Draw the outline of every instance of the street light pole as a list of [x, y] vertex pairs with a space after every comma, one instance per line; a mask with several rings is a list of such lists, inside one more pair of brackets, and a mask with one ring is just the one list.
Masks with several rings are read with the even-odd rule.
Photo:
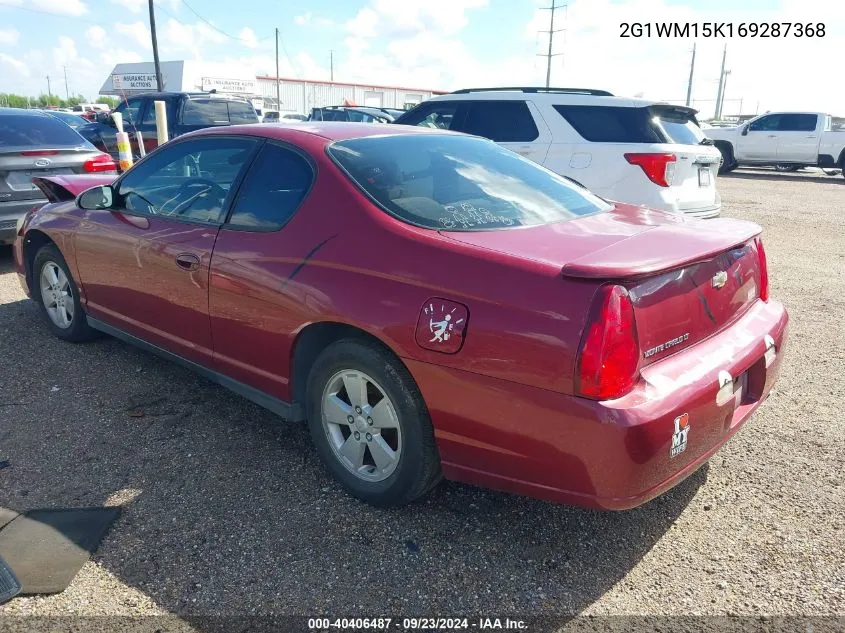
[[155, 20], [154, 1], [152, 0], [148, 0], [151, 37], [154, 61], [157, 89], [160, 93], [163, 91], [163, 83], [158, 52], [156, 28]]

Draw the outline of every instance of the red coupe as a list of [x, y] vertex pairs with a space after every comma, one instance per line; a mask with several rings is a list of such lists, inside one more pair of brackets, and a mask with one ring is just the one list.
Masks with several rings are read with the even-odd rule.
[[610, 509], [632, 508], [664, 492], [697, 469], [736, 432], [772, 390], [782, 357], [788, 318], [782, 305], [769, 298], [766, 260], [757, 224], [729, 219], [698, 221], [609, 201], [489, 141], [444, 131], [371, 124], [306, 123], [288, 127], [260, 125], [214, 128], [183, 136], [156, 150], [122, 176], [57, 176], [35, 180], [52, 202], [27, 214], [13, 249], [22, 287], [41, 306], [48, 327], [61, 339], [80, 342], [102, 331], [176, 360], [292, 421], [306, 421], [325, 466], [350, 493], [374, 505], [403, 505], [423, 495], [443, 477], [560, 502]]

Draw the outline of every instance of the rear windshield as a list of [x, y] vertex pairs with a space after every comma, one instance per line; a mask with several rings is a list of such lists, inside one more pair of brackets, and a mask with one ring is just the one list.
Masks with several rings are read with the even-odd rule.
[[230, 101], [215, 99], [190, 99], [185, 101], [182, 117], [183, 124], [187, 125], [210, 126], [235, 124], [252, 123], [258, 122], [258, 118], [250, 105], [246, 102]]
[[689, 111], [680, 110], [669, 107], [626, 107], [604, 106], [554, 105], [555, 110], [586, 140], [593, 142], [626, 143], [669, 143], [697, 145], [705, 137]]
[[329, 153], [359, 187], [388, 212], [403, 221], [426, 228], [459, 231], [498, 229], [545, 224], [596, 213], [611, 208], [608, 204], [584, 189], [532, 162], [486, 139], [437, 133], [362, 138], [335, 142], [329, 148]]
[[0, 149], [6, 150], [20, 148], [24, 149], [39, 148], [63, 148], [90, 147], [89, 143], [65, 123], [49, 115], [13, 115], [0, 115]]

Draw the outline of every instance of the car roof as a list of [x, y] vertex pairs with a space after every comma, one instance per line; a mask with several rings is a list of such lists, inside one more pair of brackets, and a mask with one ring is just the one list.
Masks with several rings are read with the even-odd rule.
[[654, 100], [606, 95], [596, 95], [577, 93], [553, 92], [528, 92], [503, 89], [499, 90], [488, 90], [460, 92], [434, 96], [429, 101], [448, 101], [452, 100], [471, 101], [515, 100], [557, 104], [629, 107], [644, 107], [662, 102]]
[[12, 115], [35, 116], [50, 116], [50, 112], [37, 109], [14, 108], [4, 107], [0, 107], [0, 115]]
[[206, 128], [184, 135], [180, 138], [221, 134], [244, 134], [291, 141], [298, 138], [317, 137], [330, 141], [336, 141], [367, 137], [427, 134], [456, 135], [458, 132], [415, 126], [402, 126], [389, 123], [370, 123], [306, 121], [295, 124], [278, 123], [266, 124], [251, 124]]

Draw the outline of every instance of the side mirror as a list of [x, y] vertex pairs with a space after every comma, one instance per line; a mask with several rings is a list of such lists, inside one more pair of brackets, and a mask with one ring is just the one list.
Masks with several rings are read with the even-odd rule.
[[749, 131], [749, 126], [747, 125], [743, 127], [741, 133], [742, 136], [747, 136]]
[[77, 204], [81, 209], [90, 210], [97, 210], [110, 209], [114, 201], [114, 189], [109, 184], [92, 188], [85, 191], [77, 197]]

